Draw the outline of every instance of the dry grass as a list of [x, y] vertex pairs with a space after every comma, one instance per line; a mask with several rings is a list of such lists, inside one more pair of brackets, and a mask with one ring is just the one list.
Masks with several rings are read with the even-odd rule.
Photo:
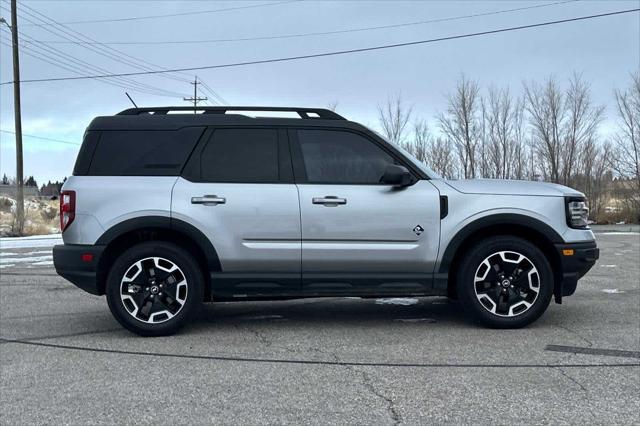
[[[55, 233], [59, 233], [59, 201], [34, 198], [28, 197], [25, 201], [25, 221], [23, 235], [41, 235]], [[0, 236], [17, 236], [14, 228], [15, 202], [13, 199], [6, 197], [0, 197]]]

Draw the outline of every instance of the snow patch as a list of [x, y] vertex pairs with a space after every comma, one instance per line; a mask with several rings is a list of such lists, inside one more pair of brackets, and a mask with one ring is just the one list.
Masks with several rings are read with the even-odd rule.
[[602, 289], [601, 291], [608, 294], [618, 294], [625, 293], [624, 291], [616, 289]]
[[413, 305], [418, 303], [418, 299], [412, 298], [384, 298], [382, 299], [376, 299], [375, 303], [378, 304], [383, 305], [387, 304], [394, 305], [401, 305], [406, 306]]
[[4, 257], [19, 256], [39, 255], [40, 254], [50, 254], [53, 252], [50, 250], [38, 250], [40, 251], [20, 252], [0, 252], [0, 258]]
[[52, 234], [50, 235], [41, 235], [25, 237], [12, 237], [0, 238], [0, 249], [32, 248], [39, 247], [52, 247], [57, 244], [62, 244], [63, 242], [60, 234]]
[[47, 261], [43, 261], [32, 263], [32, 265], [42, 266], [49, 265], [53, 265], [53, 261], [51, 260]]
[[52, 255], [48, 255], [46, 256], [21, 257], [7, 258], [0, 258], [0, 264], [6, 264], [13, 263], [11, 264], [20, 263], [31, 263], [45, 261], [52, 261]]
[[0, 264], [0, 269], [7, 268], [15, 266], [14, 264]]
[[614, 264], [604, 264], [606, 265], [601, 265], [601, 267], [612, 268], [614, 268], [618, 266]]
[[598, 233], [598, 235], [636, 235], [640, 236], [640, 233], [638, 232], [628, 231], [630, 232], [623, 231], [619, 231], [621, 232], [606, 232]]

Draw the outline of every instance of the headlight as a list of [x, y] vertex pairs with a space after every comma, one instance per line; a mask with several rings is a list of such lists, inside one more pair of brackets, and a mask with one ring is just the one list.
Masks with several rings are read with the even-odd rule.
[[588, 229], [588, 214], [589, 210], [586, 203], [585, 199], [581, 198], [566, 198], [566, 213], [567, 223], [569, 227], [579, 229]]

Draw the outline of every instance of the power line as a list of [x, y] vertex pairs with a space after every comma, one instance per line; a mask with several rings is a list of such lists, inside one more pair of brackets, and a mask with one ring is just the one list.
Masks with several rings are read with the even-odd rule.
[[[336, 51], [314, 54], [285, 57], [214, 65], [161, 70], [103, 75], [91, 75], [75, 77], [46, 78], [38, 79], [21, 80], [22, 83], [63, 81], [102, 78], [117, 76], [127, 76], [160, 74], [170, 72], [184, 72], [211, 69], [229, 68], [234, 67], [302, 60], [314, 58], [334, 56], [411, 46], [465, 38], [522, 30], [590, 19], [636, 12], [640, 11], [640, 8], [631, 9], [599, 14], [538, 23], [465, 34], [415, 41], [353, 49]], [[11, 81], [0, 83], [0, 85], [12, 84]]]
[[[84, 34], [59, 23], [53, 19], [28, 6], [23, 6], [34, 13], [25, 12], [41, 22], [46, 22], [45, 19], [50, 22], [56, 25], [55, 31], [61, 32], [65, 35], [56, 35], [69, 41], [70, 39], [67, 35], [76, 38], [80, 37], [93, 43], [97, 43], [101, 46], [96, 47], [92, 46], [82, 46], [88, 49], [111, 59], [141, 70], [147, 71], [151, 71], [155, 68], [162, 70], [168, 70], [166, 68], [133, 56], [114, 48], [103, 44]], [[150, 90], [175, 96], [177, 92], [173, 92], [143, 83], [138, 82], [132, 79], [125, 79], [137, 87], [145, 87], [145, 90]], [[190, 82], [190, 80], [177, 76], [171, 75], [165, 73], [160, 76], [183, 82]], [[42, 28], [47, 31], [52, 32], [50, 28]], [[184, 95], [178, 93], [177, 96], [180, 97]], [[121, 57], [123, 56], [131, 59], [125, 59]], [[180, 74], [188, 75], [185, 72]], [[63, 28], [59, 30], [57, 27]], [[104, 70], [98, 72], [105, 72]]]
[[[96, 66], [84, 61], [53, 47], [44, 48], [36, 44], [29, 46], [22, 45], [22, 51], [27, 55], [48, 63], [55, 66], [75, 73], [80, 75], [84, 74], [80, 70], [90, 69], [94, 72], [111, 72], [103, 68]], [[163, 89], [144, 83], [138, 82], [130, 78], [118, 77], [108, 78], [110, 79], [100, 79], [101, 82], [126, 89], [148, 94], [160, 96], [181, 97], [181, 93], [174, 92]], [[33, 39], [29, 36], [22, 34], [22, 40], [28, 42]], [[60, 62], [61, 57], [72, 64]], [[6, 42], [2, 44], [8, 45]]]
[[202, 86], [209, 94], [211, 96], [219, 103], [224, 105], [225, 104], [229, 104], [229, 102], [227, 101], [209, 86], [205, 81], [201, 80], [200, 79], [200, 84], [201, 82]]
[[[216, 39], [192, 40], [140, 41], [106, 42], [101, 42], [101, 44], [108, 45], [153, 45], [176, 44], [201, 44], [252, 41], [271, 40], [298, 38], [317, 36], [331, 35], [400, 28], [435, 23], [449, 22], [453, 21], [501, 14], [559, 5], [568, 3], [572, 3], [581, 0], [565, 0], [551, 3], [508, 9], [458, 16], [385, 25], [368, 27], [350, 28], [340, 30], [278, 35]], [[56, 41], [38, 40], [44, 44], [91, 44], [83, 42]]]
[[[22, 4], [20, 17], [24, 20], [31, 23], [37, 22], [24, 16], [25, 14], [39, 22], [48, 23], [54, 27], [43, 27], [44, 30], [56, 36], [76, 44], [79, 39], [91, 44], [81, 44], [79, 45], [97, 54], [139, 70], [148, 71], [154, 68], [159, 69], [164, 69], [161, 66], [148, 62], [106, 45], [102, 45], [100, 42], [62, 24], [26, 5]], [[163, 77], [174, 79], [183, 82], [188, 82], [189, 80], [175, 76], [169, 75]]]
[[[224, 12], [238, 10], [257, 8], [273, 6], [290, 3], [298, 2], [303, 0], [288, 0], [284, 1], [266, 3], [255, 5], [240, 6], [220, 9], [183, 12], [168, 14], [151, 15], [145, 16], [104, 19], [73, 21], [62, 22], [59, 24], [70, 25], [96, 23], [119, 22], [164, 18], [169, 18], [181, 16], [197, 15]], [[21, 25], [24, 26], [39, 26], [52, 25], [50, 24], [34, 24], [28, 25]]]
[[[21, 134], [25, 137], [27, 137], [44, 140], [60, 143], [66, 144], [75, 145], [77, 146], [82, 144], [80, 143], [79, 143], [68, 141], [39, 136], [26, 134]], [[5, 133], [11, 134], [15, 135], [15, 132], [11, 131], [4, 130], [0, 130], [0, 132]]]

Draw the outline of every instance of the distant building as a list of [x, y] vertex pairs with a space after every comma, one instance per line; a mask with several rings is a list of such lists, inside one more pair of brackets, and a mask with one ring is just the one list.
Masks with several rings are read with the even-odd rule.
[[[4, 196], [15, 199], [17, 195], [17, 185], [13, 184], [0, 184], [0, 196]], [[39, 195], [39, 191], [37, 186], [24, 186], [24, 196], [26, 197], [35, 196]]]

